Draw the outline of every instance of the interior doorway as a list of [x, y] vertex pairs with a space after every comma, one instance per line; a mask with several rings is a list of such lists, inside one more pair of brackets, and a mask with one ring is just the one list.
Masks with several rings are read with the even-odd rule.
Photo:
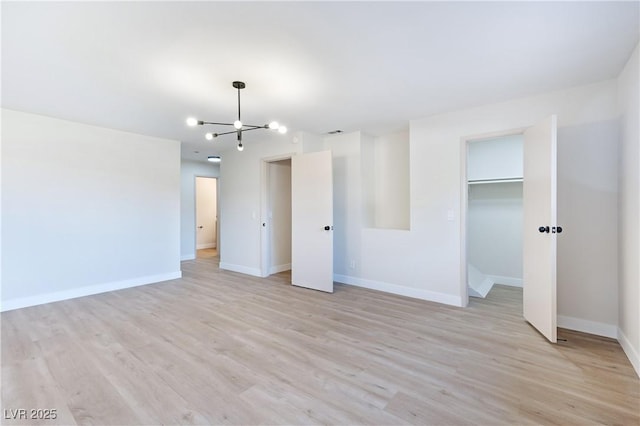
[[261, 276], [265, 277], [275, 273], [283, 274], [284, 281], [295, 286], [332, 293], [334, 288], [333, 279], [333, 163], [331, 150], [304, 153], [290, 154], [274, 158], [264, 158], [262, 164], [261, 252]]
[[[469, 262], [473, 257], [470, 225], [473, 221], [471, 210], [473, 198], [470, 194], [472, 185], [496, 185], [521, 183], [521, 229], [520, 257], [522, 264], [522, 272], [520, 277], [505, 277], [518, 279], [522, 287], [522, 310], [524, 319], [552, 343], [557, 342], [557, 236], [564, 231], [557, 223], [557, 115], [551, 115], [525, 129], [480, 137], [463, 139], [461, 153], [462, 172], [461, 245], [461, 294], [466, 306], [473, 291], [488, 294], [483, 288], [493, 286], [490, 282], [482, 284], [490, 275]], [[506, 145], [512, 135], [520, 135], [520, 140], [509, 149], [496, 156], [491, 149], [481, 150], [487, 155], [477, 155], [480, 160], [474, 165], [474, 144], [483, 141], [496, 146]], [[495, 242], [500, 241], [507, 232], [502, 221], [492, 232], [482, 228], [477, 233], [484, 233], [489, 244], [481, 248], [490, 254], [495, 250]], [[498, 280], [492, 281], [508, 285], [515, 285], [499, 276]], [[521, 164], [521, 171], [514, 166]], [[481, 283], [475, 287], [473, 281]], [[496, 190], [492, 188], [491, 193], [495, 194]]]
[[262, 276], [291, 271], [292, 265], [292, 202], [291, 157], [264, 161], [264, 179], [262, 217], [263, 254], [262, 259]]
[[517, 133], [479, 139], [467, 140], [465, 145], [466, 157], [466, 177], [465, 181], [466, 207], [466, 230], [465, 234], [467, 283], [467, 292], [470, 297], [485, 298], [496, 285], [516, 287], [523, 287], [523, 133]]
[[195, 250], [197, 258], [210, 258], [219, 257], [219, 252], [218, 199], [218, 178], [202, 177], [197, 176], [195, 179], [195, 222], [196, 226], [195, 231]]

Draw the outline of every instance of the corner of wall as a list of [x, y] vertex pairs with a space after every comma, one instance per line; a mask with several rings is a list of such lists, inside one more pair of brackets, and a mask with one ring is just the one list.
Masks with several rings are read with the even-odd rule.
[[638, 43], [617, 80], [620, 121], [619, 191], [619, 261], [618, 265], [619, 287], [619, 295], [618, 340], [635, 369], [640, 376], [640, 363], [639, 358], [640, 346], [640, 264], [637, 260], [640, 256], [640, 124], [640, 43]]
[[617, 339], [631, 363], [637, 375], [640, 377], [640, 356], [638, 352], [624, 333], [619, 327], [617, 330]]

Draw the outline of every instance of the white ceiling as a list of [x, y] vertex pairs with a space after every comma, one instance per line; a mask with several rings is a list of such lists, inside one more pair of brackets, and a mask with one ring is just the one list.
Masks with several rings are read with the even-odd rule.
[[[242, 93], [243, 120], [257, 125], [276, 119], [292, 129], [322, 134], [335, 129], [346, 131], [361, 130], [375, 134], [406, 128], [408, 120], [446, 111], [614, 78], [619, 73], [639, 39], [639, 2], [268, 2], [2, 2], [2, 107], [183, 141], [183, 158], [204, 158], [234, 144], [234, 136], [206, 142], [203, 128], [186, 128], [185, 117], [192, 116], [211, 121], [234, 121], [236, 113], [236, 92], [230, 82], [244, 80], [248, 86]], [[245, 135], [246, 146], [259, 139], [259, 131]]]

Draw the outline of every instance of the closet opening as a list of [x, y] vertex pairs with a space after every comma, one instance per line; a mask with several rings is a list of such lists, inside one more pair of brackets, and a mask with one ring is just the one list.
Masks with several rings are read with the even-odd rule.
[[287, 158], [270, 159], [263, 162], [263, 185], [262, 192], [263, 196], [261, 218], [262, 255], [261, 275], [265, 277], [274, 274], [282, 273], [283, 280], [289, 284], [291, 283], [292, 244], [291, 175], [291, 159], [289, 155]]
[[516, 299], [521, 297], [521, 290], [516, 290], [512, 287], [522, 288], [523, 280], [523, 134], [519, 133], [474, 139], [469, 139], [464, 142], [465, 170], [463, 197], [464, 222], [463, 243], [465, 257], [463, 266], [465, 270], [466, 284], [463, 290], [467, 302], [469, 297], [485, 298], [492, 290], [513, 292]]

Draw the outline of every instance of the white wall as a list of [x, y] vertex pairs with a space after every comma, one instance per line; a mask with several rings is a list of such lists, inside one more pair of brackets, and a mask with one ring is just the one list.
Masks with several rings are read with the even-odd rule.
[[365, 226], [374, 228], [393, 229], [409, 229], [410, 214], [409, 203], [409, 132], [403, 132], [397, 133], [369, 138], [363, 135], [361, 142], [361, 148], [363, 159], [368, 159], [362, 162], [364, 192], [368, 194], [366, 197], [369, 201], [365, 203], [365, 208], [371, 211], [365, 212]]
[[276, 273], [291, 269], [291, 231], [292, 227], [291, 220], [291, 159], [268, 163], [268, 181], [269, 197], [267, 230], [270, 232], [270, 273]]
[[467, 178], [469, 181], [513, 178], [523, 178], [523, 134], [517, 134], [494, 138], [469, 142], [467, 156]]
[[334, 239], [334, 274], [341, 276], [346, 276], [359, 273], [361, 266], [361, 240], [360, 233], [363, 226], [362, 197], [362, 181], [360, 151], [361, 132], [354, 132], [326, 137], [324, 141], [324, 149], [332, 151], [333, 171], [333, 201], [334, 229], [333, 233]]
[[467, 250], [468, 256], [467, 261], [485, 275], [490, 276], [495, 283], [500, 284], [522, 286], [522, 249], [523, 203], [521, 182], [469, 185], [469, 191], [467, 221]]
[[196, 179], [196, 250], [216, 247], [217, 243], [217, 178], [199, 177], [194, 178]]
[[181, 260], [188, 260], [195, 259], [196, 254], [195, 249], [196, 244], [195, 237], [195, 179], [197, 176], [208, 177], [219, 177], [219, 164], [182, 160], [180, 164], [180, 256]]
[[621, 117], [621, 137], [619, 171], [620, 198], [619, 209], [619, 266], [620, 276], [619, 297], [618, 338], [635, 367], [636, 372], [640, 375], [640, 248], [640, 125], [639, 121], [640, 113], [639, 99], [640, 93], [639, 75], [640, 47], [636, 46], [635, 50], [618, 79], [618, 89]]
[[557, 282], [559, 325], [571, 328], [615, 338], [618, 312], [618, 273], [617, 269], [618, 247], [617, 223], [618, 209], [617, 203], [618, 193], [617, 176], [619, 121], [615, 119], [587, 124], [563, 127], [558, 130], [558, 179], [557, 194], [558, 224], [564, 228], [557, 240]]
[[121, 132], [37, 115], [2, 109], [2, 309], [6, 310], [180, 277], [179, 233], [180, 213], [180, 142]]

